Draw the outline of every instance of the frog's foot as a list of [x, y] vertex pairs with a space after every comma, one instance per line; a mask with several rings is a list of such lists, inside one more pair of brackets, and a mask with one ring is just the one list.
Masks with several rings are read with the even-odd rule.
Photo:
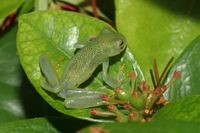
[[92, 90], [79, 89], [79, 88], [77, 89], [71, 89], [61, 90], [58, 95], [60, 95], [58, 96], [64, 99], [64, 104], [66, 108], [85, 108], [94, 107], [106, 104], [105, 101], [102, 100], [102, 96], [105, 95], [104, 93]]

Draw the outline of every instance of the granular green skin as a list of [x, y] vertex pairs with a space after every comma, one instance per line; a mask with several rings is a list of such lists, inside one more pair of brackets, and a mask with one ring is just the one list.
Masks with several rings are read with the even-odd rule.
[[155, 114], [153, 117], [155, 120], [159, 119], [163, 119], [176, 120], [191, 121], [200, 122], [200, 95], [193, 95], [195, 96], [191, 96], [185, 97], [181, 99], [174, 102], [172, 102], [167, 105], [157, 112]]
[[[104, 28], [97, 38], [90, 41], [80, 50], [70, 59], [69, 63], [68, 63], [63, 75], [62, 74], [61, 83], [65, 82], [64, 83], [68, 83], [68, 81], [72, 88], [74, 87], [78, 87], [78, 86], [89, 78], [97, 67], [101, 64], [102, 64], [111, 57], [120, 54], [125, 48], [126, 47], [125, 38], [122, 34], [115, 32], [110, 29], [106, 28]], [[117, 41], [120, 41], [124, 42], [122, 47], [121, 49]]]

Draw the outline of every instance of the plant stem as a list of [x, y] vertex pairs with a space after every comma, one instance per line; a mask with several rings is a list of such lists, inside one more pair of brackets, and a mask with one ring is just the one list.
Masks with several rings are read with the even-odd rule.
[[47, 10], [48, 8], [49, 1], [50, 2], [52, 1], [50, 0], [35, 0], [35, 11], [42, 10]]
[[157, 83], [157, 87], [159, 87], [163, 77], [164, 77], [166, 73], [174, 58], [172, 57], [168, 62], [161, 75]]

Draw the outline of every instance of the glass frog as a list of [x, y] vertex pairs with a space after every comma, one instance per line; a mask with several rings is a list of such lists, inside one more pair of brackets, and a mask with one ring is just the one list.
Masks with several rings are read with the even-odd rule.
[[91, 107], [98, 106], [102, 104], [102, 98], [103, 93], [94, 90], [83, 89], [79, 88], [80, 85], [90, 78], [93, 73], [98, 66], [102, 64], [102, 74], [103, 80], [109, 87], [115, 88], [119, 86], [119, 82], [112, 77], [108, 75], [109, 62], [109, 58], [113, 56], [117, 55], [124, 51], [127, 45], [125, 37], [123, 35], [108, 28], [103, 28], [99, 35], [94, 39], [90, 40], [87, 44], [83, 45], [77, 45], [78, 47], [82, 47], [70, 60], [65, 69], [61, 77], [62, 78], [58, 78], [56, 72], [53, 67], [50, 61], [46, 55], [41, 55], [39, 63], [41, 71], [45, 79], [41, 83], [41, 87], [47, 91], [55, 94], [59, 97], [64, 99], [64, 103], [65, 107], [70, 108], [86, 108]]

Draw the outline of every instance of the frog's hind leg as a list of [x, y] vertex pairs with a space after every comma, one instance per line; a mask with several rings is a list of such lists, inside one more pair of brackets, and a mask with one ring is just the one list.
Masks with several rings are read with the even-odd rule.
[[52, 64], [46, 55], [41, 55], [39, 59], [39, 65], [42, 73], [44, 77], [43, 79], [42, 77], [41, 83], [41, 87], [46, 90], [51, 92], [56, 93], [60, 91], [60, 83], [56, 73], [55, 69], [54, 69]]
[[102, 96], [105, 95], [104, 93], [93, 90], [89, 90], [77, 88], [75, 89], [69, 89], [61, 90], [59, 93], [59, 97], [63, 98], [64, 100], [64, 104], [66, 108], [86, 108], [98, 106], [105, 104], [106, 103], [102, 100]]

